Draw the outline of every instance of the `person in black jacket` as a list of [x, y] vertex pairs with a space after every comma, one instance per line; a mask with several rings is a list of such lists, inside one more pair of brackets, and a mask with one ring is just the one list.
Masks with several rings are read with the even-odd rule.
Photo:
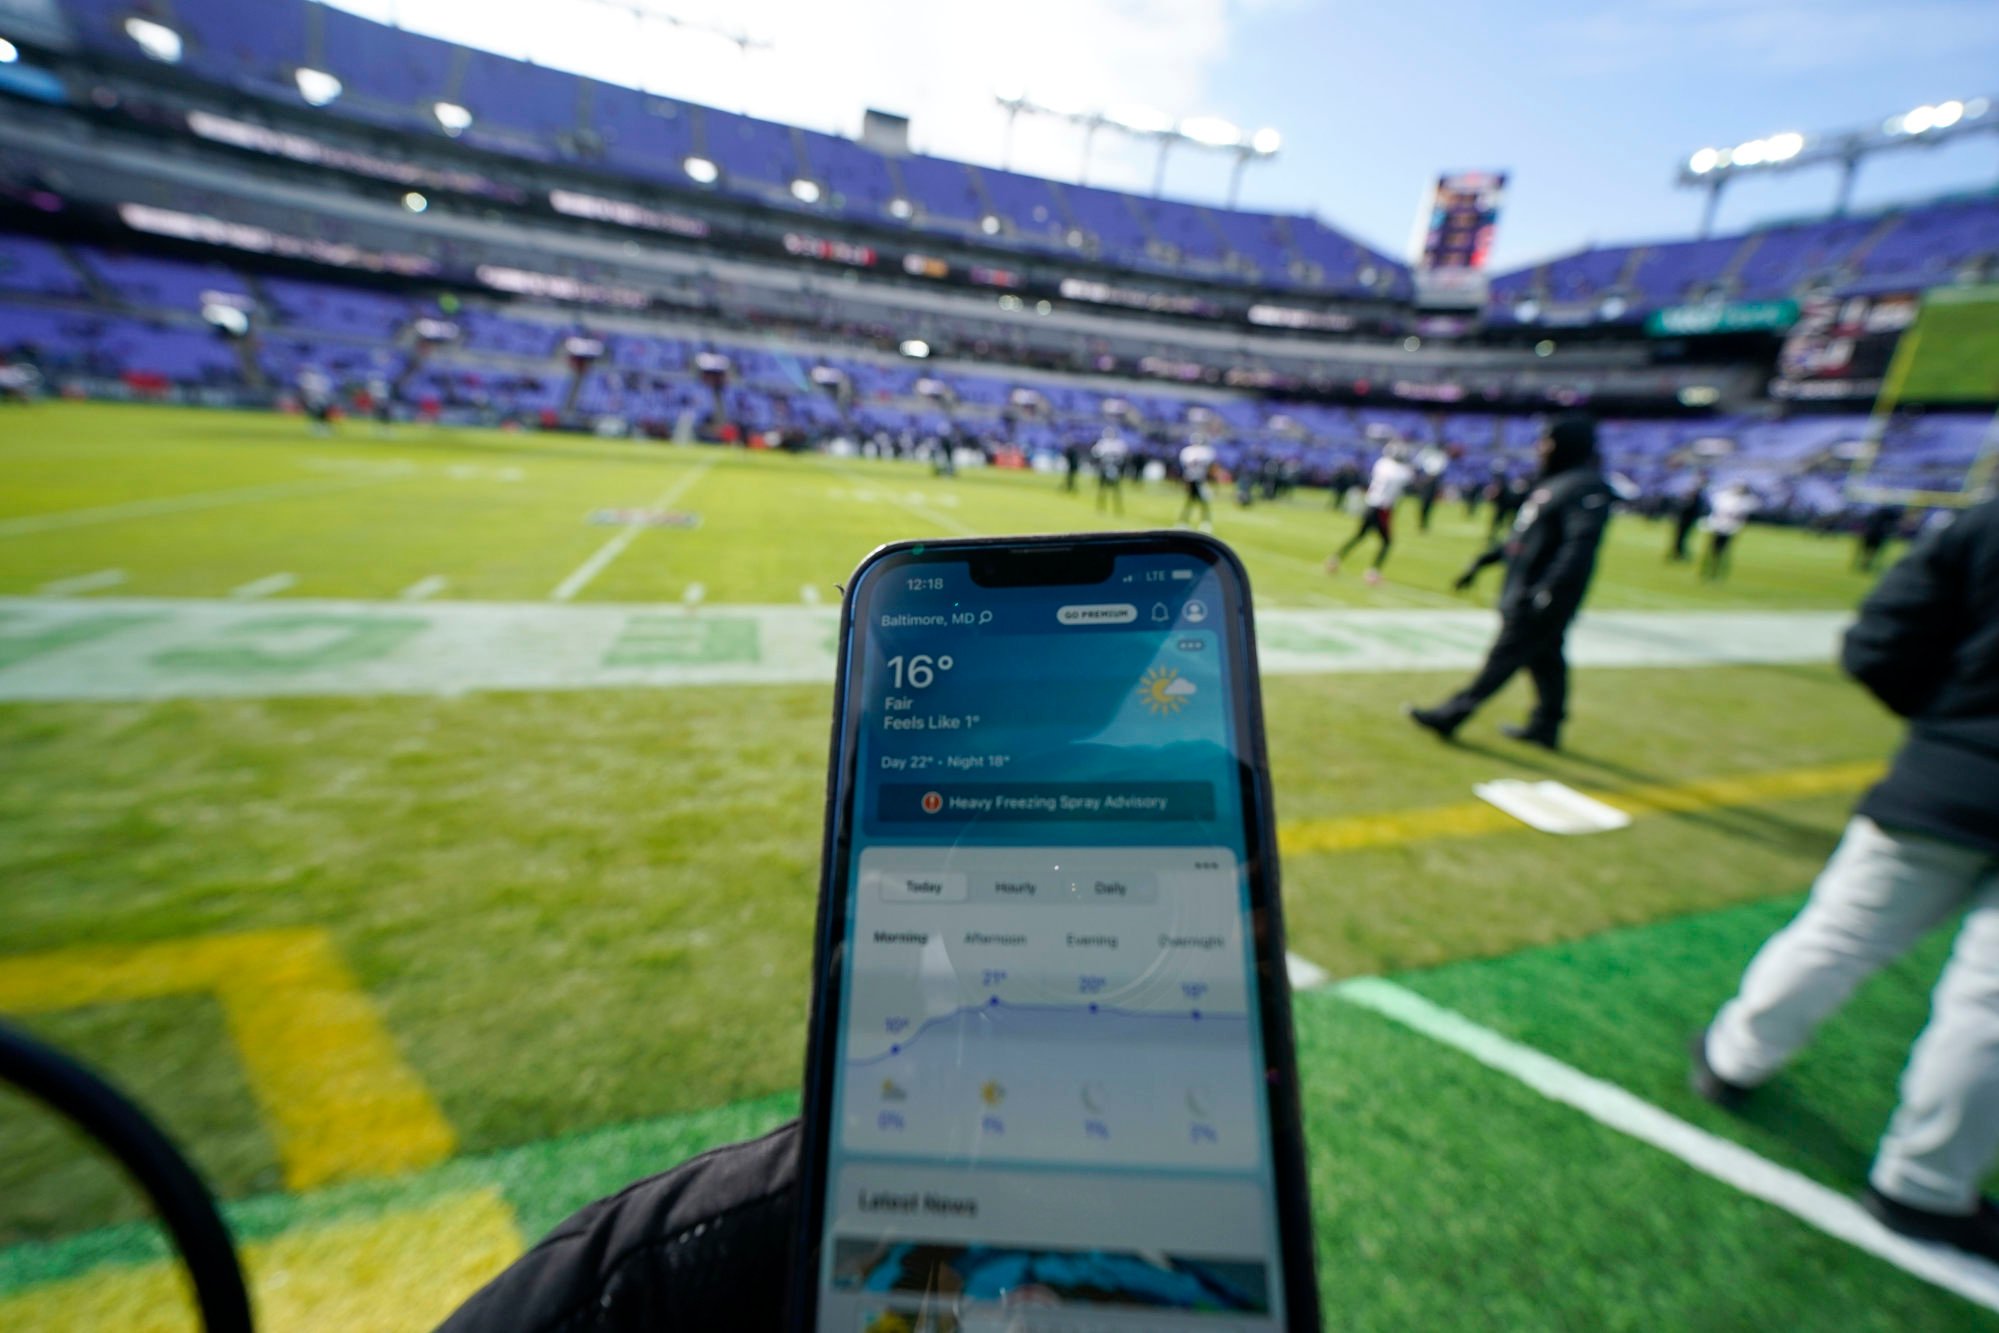
[[1931, 930], [1965, 911], [1952, 954], [1934, 990], [1930, 1021], [1913, 1047], [1900, 1085], [1900, 1102], [1881, 1142], [1861, 1200], [1879, 1221], [1902, 1234], [1946, 1243], [1999, 1262], [1999, 1202], [1979, 1194], [1979, 1183], [1999, 1160], [1999, 501], [1987, 500], [1943, 530], [1929, 534], [1877, 585], [1843, 642], [1843, 667], [1910, 725], [1887, 776], [1864, 796], [1799, 915], [1760, 949], [1732, 998], [1692, 1046], [1694, 1090], [1720, 1105], [1734, 1107], [1775, 1074], [1867, 977], [1902, 954]]
[[1566, 633], [1587, 592], [1614, 496], [1598, 465], [1594, 420], [1574, 414], [1554, 421], [1538, 445], [1542, 471], [1507, 538], [1480, 555], [1456, 581], [1459, 591], [1469, 587], [1481, 568], [1505, 560], [1507, 572], [1500, 599], [1501, 629], [1478, 676], [1452, 698], [1433, 708], [1407, 707], [1411, 720], [1449, 741], [1473, 712], [1524, 667], [1533, 677], [1538, 703], [1526, 726], [1501, 728], [1508, 736], [1554, 749], [1566, 714], [1567, 670], [1564, 648]]
[[1707, 479], [1705, 474], [1696, 472], [1689, 488], [1672, 501], [1668, 511], [1674, 522], [1672, 542], [1665, 558], [1670, 562], [1683, 563], [1691, 559], [1688, 547], [1689, 540], [1698, 521], [1710, 511], [1707, 496]]
[[762, 1333], [783, 1328], [798, 1204], [798, 1125], [795, 1120], [756, 1140], [720, 1147], [582, 1208], [472, 1296], [440, 1326], [439, 1333], [651, 1333], [669, 1329], [727, 1329], [734, 1333]]

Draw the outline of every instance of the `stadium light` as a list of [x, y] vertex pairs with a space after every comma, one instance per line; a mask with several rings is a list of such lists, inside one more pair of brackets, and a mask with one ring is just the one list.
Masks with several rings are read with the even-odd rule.
[[1083, 130], [1083, 149], [1077, 181], [1087, 184], [1093, 142], [1098, 130], [1107, 127], [1135, 137], [1157, 139], [1158, 153], [1153, 192], [1156, 196], [1163, 191], [1165, 168], [1173, 147], [1183, 144], [1228, 152], [1238, 157], [1230, 183], [1229, 206], [1233, 208], [1243, 167], [1249, 159], [1273, 157], [1282, 147], [1282, 134], [1268, 127], [1250, 133], [1231, 122], [1215, 116], [1194, 116], [1176, 121], [1163, 112], [1143, 105], [1125, 104], [1105, 110], [1093, 110], [1059, 99], [1031, 99], [1016, 85], [1009, 84], [996, 91], [995, 100], [1007, 115], [1001, 166], [1009, 164], [1015, 122], [1023, 112], [1065, 121]]
[[179, 63], [183, 51], [182, 38], [174, 29], [152, 20], [134, 16], [125, 20], [123, 30], [147, 56], [165, 63]]
[[306, 67], [301, 67], [295, 71], [295, 83], [302, 99], [311, 106], [318, 107], [328, 105], [341, 95], [343, 88], [341, 80], [329, 72]]
[[789, 188], [792, 196], [802, 203], [813, 204], [819, 202], [822, 193], [820, 187], [816, 182], [803, 178], [799, 178], [792, 181]]
[[899, 351], [905, 356], [914, 359], [924, 359], [930, 357], [931, 349], [928, 343], [920, 339], [911, 338], [900, 342]]
[[1002, 223], [1000, 218], [992, 214], [986, 214], [981, 218], [979, 226], [982, 233], [989, 236], [997, 235], [1001, 231]]
[[1231, 122], [1213, 116], [1198, 116], [1182, 120], [1177, 128], [1180, 136], [1205, 146], [1219, 148], [1230, 148], [1238, 146], [1242, 140], [1242, 131]]
[[439, 100], [432, 104], [432, 113], [446, 133], [455, 137], [471, 126], [473, 119], [472, 113], [460, 104]]
[[1773, 163], [1787, 161], [1797, 156], [1803, 149], [1807, 141], [1803, 134], [1795, 132], [1785, 132], [1766, 138], [1763, 142], [1766, 160]]
[[713, 161], [697, 156], [690, 156], [684, 160], [682, 165], [688, 177], [697, 183], [705, 185], [712, 184], [719, 179], [719, 169]]
[[1994, 109], [1990, 97], [1930, 102], [1853, 129], [1809, 135], [1794, 131], [1781, 132], [1728, 147], [1704, 147], [1690, 154], [1682, 163], [1677, 183], [1701, 188], [1708, 193], [1700, 234], [1709, 235], [1721, 193], [1730, 180], [1742, 172], [1787, 171], [1827, 164], [1839, 166], [1841, 174], [1833, 215], [1845, 215], [1860, 163], [1870, 155], [1891, 149], [1933, 145], [1962, 134], [1999, 131], [1999, 116], [1987, 116]]
[[427, 197], [418, 192], [410, 191], [403, 196], [401, 202], [406, 209], [413, 213], [421, 213], [427, 210], [428, 204]]
[[914, 209], [912, 203], [907, 199], [898, 196], [890, 200], [887, 206], [889, 213], [894, 217], [901, 220], [906, 220], [913, 216]]
[[15, 63], [19, 57], [18, 48], [10, 41], [4, 38], [0, 38], [0, 64], [9, 63]]
[[1175, 123], [1172, 117], [1155, 109], [1136, 105], [1126, 105], [1107, 111], [1104, 118], [1111, 124], [1132, 134], [1143, 135], [1163, 134], [1174, 129]]

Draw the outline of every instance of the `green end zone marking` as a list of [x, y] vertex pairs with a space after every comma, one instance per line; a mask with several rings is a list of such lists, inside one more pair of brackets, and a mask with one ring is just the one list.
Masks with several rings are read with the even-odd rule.
[[703, 665], [759, 661], [761, 655], [759, 623], [753, 619], [735, 617], [633, 615], [602, 661], [605, 667]]
[[164, 613], [116, 613], [84, 616], [25, 630], [7, 628], [27, 620], [32, 625], [37, 618], [14, 612], [0, 612], [0, 669], [61, 649], [86, 643], [164, 618]]
[[363, 664], [386, 657], [428, 627], [429, 621], [420, 617], [354, 616], [320, 613], [301, 613], [263, 617], [224, 628], [215, 641], [170, 649], [152, 655], [151, 663], [166, 670], [234, 674], [293, 673]]
[[[101, 700], [297, 695], [462, 694], [470, 691], [776, 684], [826, 681], [834, 675], [839, 617], [829, 608], [792, 605], [670, 608], [457, 602], [300, 600], [281, 611], [236, 599], [121, 599], [114, 603], [0, 598], [0, 700]], [[1482, 659], [1494, 624], [1489, 612], [1447, 611], [1271, 611], [1258, 622], [1264, 674], [1473, 668]], [[1695, 616], [1612, 613], [1585, 618], [1570, 643], [1576, 666], [1702, 666], [1725, 662], [1827, 661], [1845, 617], [1829, 613], [1718, 613]]]

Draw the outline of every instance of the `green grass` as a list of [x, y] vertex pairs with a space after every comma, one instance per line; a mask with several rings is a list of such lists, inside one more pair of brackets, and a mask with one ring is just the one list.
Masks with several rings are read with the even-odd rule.
[[[796, 602], [808, 583], [827, 598], [871, 547], [894, 538], [1100, 527], [1087, 490], [1065, 496], [1051, 476], [984, 469], [936, 480], [921, 466], [494, 432], [403, 427], [389, 440], [352, 425], [330, 440], [310, 437], [300, 421], [271, 415], [52, 403], [11, 410], [1, 418], [0, 594], [31, 592], [48, 582], [115, 567], [127, 571], [129, 595], [214, 596], [277, 571], [298, 576], [290, 596], [386, 598], [430, 575], [449, 579], [448, 597], [540, 601], [611, 536], [585, 520], [596, 508], [649, 505], [697, 468], [700, 473], [673, 505], [700, 514], [699, 529], [647, 531], [581, 593], [580, 601], [676, 601], [697, 581], [712, 602]], [[1323, 492], [1306, 492], [1283, 504], [1239, 510], [1227, 499], [1217, 505], [1217, 531], [1241, 550], [1265, 605], [1415, 607], [1465, 605], [1447, 592], [1452, 576], [1482, 544], [1484, 527], [1443, 504], [1433, 534], [1418, 534], [1411, 508], [1382, 589], [1323, 573], [1322, 559], [1352, 531], [1353, 519], [1326, 510]], [[1664, 529], [1629, 517], [1614, 523], [1593, 604], [1603, 609], [1848, 608], [1868, 584], [1847, 569], [1845, 544], [1758, 527], [1738, 542], [1735, 575], [1722, 589], [1698, 584], [1689, 567], [1663, 565]], [[202, 497], [227, 504], [10, 535], [7, 522], [117, 505]], [[1161, 485], [1134, 492], [1123, 527], [1167, 526], [1179, 513], [1179, 489]]]
[[[1332, 1328], [1763, 1329], [1787, 1321], [1801, 1327], [1978, 1329], [1991, 1326], [1977, 1311], [1447, 1049], [1323, 993], [1300, 997], [1297, 1013], [1320, 1284]], [[1403, 977], [1403, 983], [1641, 1089], [1660, 1104], [1833, 1183], [1850, 1188], [1938, 957], [1934, 944], [1871, 985], [1770, 1095], [1787, 1098], [1739, 1120], [1716, 1113], [1684, 1091], [1678, 1023], [1691, 1015], [1668, 994], [1704, 1013], [1733, 978], [1733, 967], [1795, 904], [1784, 901], [1600, 937], [1592, 942]], [[245, 1241], [320, 1222], [374, 1215], [457, 1191], [497, 1184], [531, 1237], [589, 1200], [710, 1146], [760, 1133], [796, 1111], [795, 1094], [783, 1093], [710, 1110], [635, 1122], [461, 1158], [408, 1181], [355, 1183], [304, 1197], [266, 1195], [231, 1206], [231, 1225]], [[152, 1229], [128, 1225], [0, 1252], [0, 1291], [160, 1254]], [[1829, 1112], [1836, 1152], [1796, 1134], [1810, 1106]], [[1861, 1095], [1841, 1097], [1846, 1079]]]
[[[460, 1137], [463, 1156], [418, 1178], [288, 1197], [214, 1007], [193, 997], [38, 1016], [29, 1024], [98, 1063], [155, 1107], [236, 1207], [244, 1235], [497, 1178], [531, 1234], [591, 1196], [789, 1111], [802, 1059], [830, 691], [819, 686], [0, 706], [0, 957], [81, 943], [141, 942], [268, 926], [325, 926]], [[449, 597], [539, 601], [611, 535], [583, 521], [595, 507], [648, 504], [692, 476], [675, 506], [701, 514], [699, 529], [644, 531], [579, 600], [676, 602], [697, 581], [711, 602], [796, 602], [807, 583], [826, 597], [869, 547], [895, 537], [1091, 526], [1091, 505], [1043, 476], [976, 472], [940, 482], [921, 468], [484, 432], [418, 431], [316, 440], [282, 417], [53, 404], [0, 414], [0, 596], [112, 567], [136, 596], [212, 596], [276, 571], [300, 577], [288, 596], [387, 598], [430, 574], [450, 579]], [[1356, 1327], [1955, 1326], [1964, 1308], [1374, 1017], [1316, 996], [1300, 1006], [1314, 1177], [1328, 1304]], [[1525, 831], [1286, 859], [1291, 946], [1340, 975], [1435, 967], [1412, 985], [1695, 1119], [1676, 1089], [1680, 1040], [1824, 861], [1851, 801], [1831, 796], [1643, 821], [1610, 837], [1555, 840]], [[1458, 804], [1485, 778], [1550, 776], [1596, 790], [1882, 758], [1896, 724], [1827, 666], [1580, 672], [1570, 753], [1556, 758], [1496, 741], [1491, 725], [1524, 709], [1520, 682], [1449, 749], [1412, 730], [1396, 709], [1458, 684], [1456, 674], [1292, 676], [1266, 681], [1279, 816], [1287, 822]], [[1740, 1132], [1762, 1151], [1846, 1185], [1880, 1118], [1933, 952], [1863, 999], [1868, 1040], [1830, 1039]], [[1448, 508], [1428, 537], [1408, 523], [1383, 590], [1318, 567], [1352, 523], [1309, 495], [1286, 505], [1217, 509], [1220, 534], [1242, 548], [1264, 605], [1433, 607], [1481, 533]], [[50, 1243], [0, 1250], [0, 1288], [144, 1249], [132, 1230], [61, 1237], [137, 1215], [124, 1186], [19, 1103], [0, 1103], [0, 1242], [33, 1235]], [[1660, 563], [1664, 531], [1618, 519], [1593, 605], [1645, 609], [1846, 608], [1865, 590], [1842, 544], [1754, 529], [1721, 589]], [[251, 487], [288, 489], [176, 513], [78, 513]], [[1179, 496], [1164, 486], [1131, 497], [1132, 525], [1171, 522]]]
[[[471, 1152], [630, 1119], [701, 1108], [795, 1086], [803, 1049], [828, 696], [817, 686], [398, 698], [0, 706], [0, 878], [11, 887], [4, 951], [167, 939], [232, 929], [325, 924]], [[1343, 975], [1478, 956], [1794, 889], [1809, 879], [1835, 839], [1846, 802], [1825, 797], [1772, 809], [1643, 821], [1626, 835], [1559, 844], [1527, 831], [1286, 861], [1291, 946]], [[1605, 671], [1585, 676], [1575, 732], [1593, 752], [1620, 753], [1664, 712], [1685, 724], [1645, 748], [1647, 782], [1842, 761], [1882, 754], [1892, 734], [1884, 718], [1828, 671]], [[1419, 807], [1465, 800], [1473, 781], [1550, 769], [1579, 784], [1613, 788], [1630, 780], [1581, 756], [1543, 763], [1518, 750], [1443, 749], [1393, 713], [1401, 697], [1442, 691], [1449, 678], [1353, 676], [1275, 678], [1267, 690], [1282, 819]], [[243, 1185], [230, 1133], [168, 1103], [164, 1108], [227, 1187]], [[154, 1045], [143, 1037], [82, 1048], [121, 1076], [145, 1073]], [[54, 1178], [0, 1194], [44, 1216]]]

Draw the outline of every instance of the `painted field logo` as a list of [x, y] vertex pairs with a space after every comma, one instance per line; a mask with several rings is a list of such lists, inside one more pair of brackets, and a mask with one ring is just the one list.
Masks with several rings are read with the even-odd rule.
[[605, 508], [591, 511], [587, 522], [596, 526], [693, 529], [700, 526], [700, 515], [693, 512], [636, 508]]
[[936, 814], [942, 809], [943, 799], [939, 793], [935, 791], [925, 792], [921, 799], [921, 807], [926, 814]]

